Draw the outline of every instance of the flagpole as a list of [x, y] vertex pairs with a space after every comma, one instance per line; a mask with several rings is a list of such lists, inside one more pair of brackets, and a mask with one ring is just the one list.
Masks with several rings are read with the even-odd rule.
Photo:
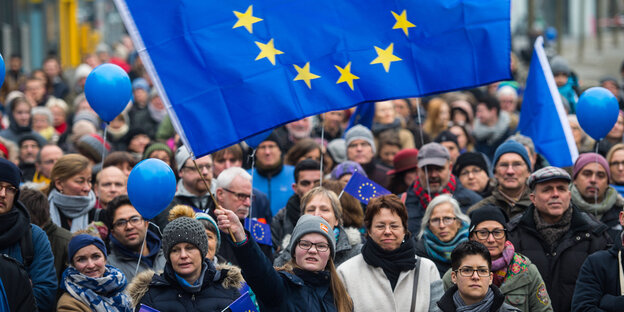
[[323, 151], [324, 133], [324, 117], [321, 117], [321, 146], [320, 165], [320, 186], [322, 186], [324, 173], [323, 170], [323, 163], [324, 159], [323, 155], [324, 155]]
[[[421, 116], [420, 111], [421, 100], [420, 98], [416, 98], [417, 110], [417, 117], [419, 122], [421, 143], [424, 143], [422, 124]], [[428, 177], [428, 173], [427, 166], [424, 166], [426, 182], [426, 187], [429, 198], [431, 198], [431, 193], [429, 185]], [[425, 208], [427, 207], [422, 207]]]

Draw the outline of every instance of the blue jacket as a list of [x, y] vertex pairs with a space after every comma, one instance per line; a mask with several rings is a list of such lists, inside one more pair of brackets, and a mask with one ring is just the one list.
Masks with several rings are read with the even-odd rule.
[[[301, 270], [295, 270], [295, 274], [284, 271], [276, 271], [269, 260], [262, 252], [253, 240], [249, 239], [242, 245], [234, 248], [235, 254], [239, 262], [245, 280], [256, 295], [261, 312], [276, 311], [318, 311], [331, 312], [336, 311], [332, 292], [330, 288], [330, 276], [324, 272], [317, 274]], [[232, 244], [231, 240], [227, 239], [228, 243]]]
[[[26, 269], [31, 279], [36, 303], [40, 311], [54, 311], [56, 307], [57, 279], [54, 264], [54, 258], [47, 235], [42, 229], [31, 223], [32, 240], [34, 252], [33, 262]], [[22, 263], [24, 262], [19, 241], [5, 249], [0, 250], [0, 253], [6, 254]], [[17, 209], [28, 216], [27, 211], [18, 200], [12, 209]]]
[[[294, 183], [294, 166], [283, 165], [281, 170], [273, 175], [269, 175], [265, 176], [260, 174], [258, 170], [254, 169], [253, 176], [253, 188], [255, 188], [267, 195], [269, 203], [270, 203], [271, 215], [276, 215], [279, 210], [286, 205], [289, 198], [294, 192], [291, 185]], [[247, 171], [251, 174], [251, 170]], [[267, 220], [268, 223], [271, 220]]]

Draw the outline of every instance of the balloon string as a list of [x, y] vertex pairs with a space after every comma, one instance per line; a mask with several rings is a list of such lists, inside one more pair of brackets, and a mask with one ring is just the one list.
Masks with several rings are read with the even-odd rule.
[[[253, 149], [252, 152], [251, 156], [252, 160], [251, 169], [251, 178], [252, 192], [252, 196], [250, 199], [250, 206], [248, 218], [249, 218], [251, 222], [251, 218], [252, 220], [253, 204], [253, 183], [254, 171], [255, 159], [255, 155], [256, 149]], [[251, 223], [249, 222], [247, 230], [251, 232]]]
[[137, 264], [134, 275], [136, 276], [138, 273], [139, 268], [142, 256], [142, 255], [144, 248], [147, 235], [144, 235], [144, 237], [139, 254], [139, 256]]
[[[417, 114], [418, 121], [420, 129], [420, 134], [421, 144], [424, 144], [423, 132], [422, 127], [421, 113], [420, 110], [421, 100], [420, 98], [416, 98]], [[430, 191], [428, 171], [427, 166], [424, 166], [426, 182], [426, 186], [428, 195], [431, 200], [431, 191]], [[409, 100], [408, 103], [409, 105]]]

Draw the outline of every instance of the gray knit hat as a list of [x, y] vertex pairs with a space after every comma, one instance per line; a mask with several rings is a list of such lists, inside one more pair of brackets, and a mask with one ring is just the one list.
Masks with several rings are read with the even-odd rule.
[[208, 242], [204, 227], [198, 220], [187, 217], [180, 217], [168, 223], [163, 232], [162, 241], [163, 248], [167, 260], [169, 260], [169, 256], [172, 248], [178, 243], [185, 242], [196, 246], [200, 251], [202, 259], [205, 258], [208, 251]]
[[185, 165], [187, 160], [191, 158], [190, 152], [186, 146], [182, 145], [176, 150], [175, 159], [177, 167], [178, 172], [180, 172], [183, 166], [184, 167]]
[[317, 233], [322, 235], [326, 237], [330, 246], [331, 256], [333, 259], [335, 255], [335, 240], [332, 228], [326, 220], [320, 217], [311, 215], [302, 215], [299, 219], [292, 233], [290, 242], [290, 246], [289, 246], [292, 258], [294, 258], [295, 249], [296, 245], [303, 236], [310, 233]]
[[359, 139], [367, 141], [372, 147], [373, 154], [376, 154], [376, 148], [373, 135], [371, 131], [367, 128], [363, 126], [358, 124], [346, 132], [345, 137], [345, 146], [347, 149], [353, 140]]

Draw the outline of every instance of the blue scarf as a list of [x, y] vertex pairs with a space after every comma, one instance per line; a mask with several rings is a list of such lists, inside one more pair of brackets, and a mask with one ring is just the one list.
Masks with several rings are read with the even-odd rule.
[[[141, 257], [141, 261], [146, 263], [150, 267], [152, 267], [157, 255], [161, 248], [161, 241], [159, 237], [155, 234], [149, 230], [147, 230], [146, 235], [146, 242], [149, 254]], [[139, 259], [139, 253], [130, 250], [120, 242], [112, 235], [110, 235], [110, 241], [113, 247], [122, 255], [129, 258], [134, 259]]]
[[99, 278], [92, 278], [82, 274], [70, 265], [63, 273], [63, 282], [61, 285], [61, 289], [69, 293], [72, 297], [89, 306], [92, 311], [101, 312], [113, 312], [132, 311], [132, 304], [129, 297], [122, 291], [125, 289], [127, 282], [126, 278], [122, 272], [113, 266], [106, 265], [106, 270], [103, 276]]
[[450, 263], [450, 257], [451, 253], [458, 244], [467, 240], [469, 235], [468, 228], [468, 224], [462, 221], [462, 226], [458, 231], [456, 235], [451, 241], [447, 242], [442, 242], [432, 233], [428, 227], [425, 228], [423, 236], [424, 242], [425, 247], [428, 254], [434, 259], [441, 262], [446, 263]]

